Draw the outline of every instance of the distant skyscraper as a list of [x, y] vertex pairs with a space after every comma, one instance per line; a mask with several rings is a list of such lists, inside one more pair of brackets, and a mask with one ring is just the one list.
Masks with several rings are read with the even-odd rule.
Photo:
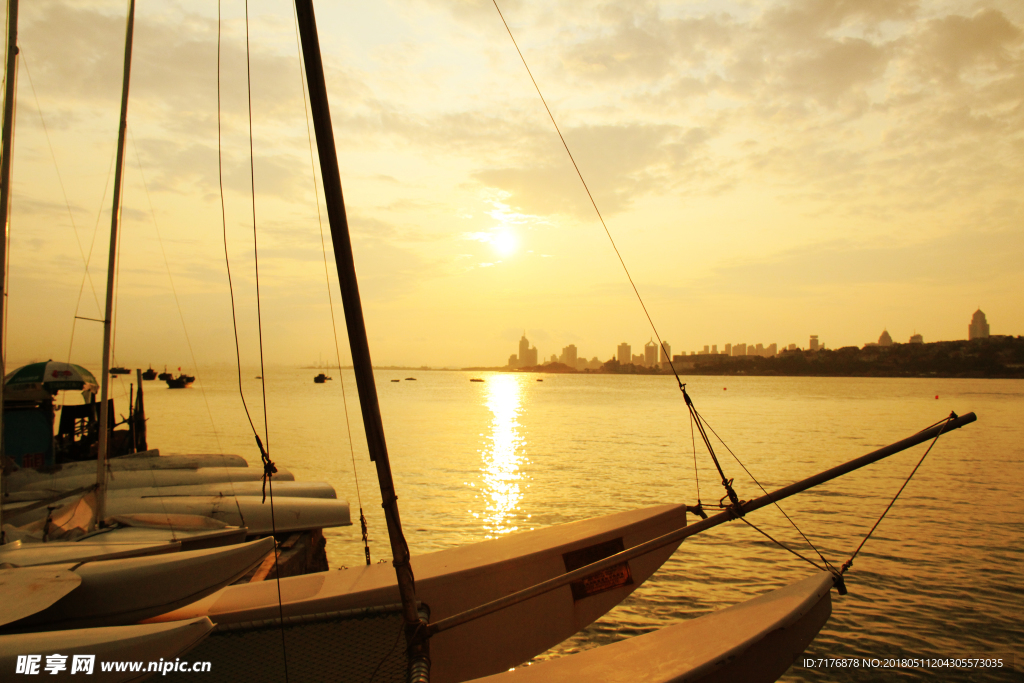
[[571, 344], [563, 348], [559, 361], [560, 362], [574, 369], [577, 365], [577, 348]]
[[626, 365], [632, 363], [631, 350], [631, 346], [627, 343], [624, 342], [617, 346], [617, 360], [622, 365]]
[[766, 352], [766, 356], [773, 357], [778, 355], [777, 347], [777, 343], [772, 343], [767, 347]]
[[662, 347], [660, 350], [660, 362], [664, 364], [669, 362], [671, 358], [671, 348], [669, 342], [662, 340]]
[[729, 344], [725, 344], [724, 349], [724, 355], [729, 356], [733, 355], [732, 354], [732, 345], [731, 343]]
[[883, 332], [880, 336], [878, 342], [878, 346], [890, 346], [893, 344], [893, 340], [887, 330], [883, 330]]
[[818, 335], [811, 335], [809, 343], [809, 350], [814, 351], [819, 350], [819, 344]]
[[923, 335], [916, 333], [909, 338], [909, 343], [914, 344], [923, 344]]
[[988, 323], [985, 314], [979, 309], [973, 314], [971, 323], [969, 327], [969, 340], [986, 338], [990, 336]]
[[732, 346], [732, 356], [745, 356], [747, 353], [746, 343], [742, 343], [740, 344], [736, 344]]
[[538, 365], [538, 352], [536, 348], [531, 346], [524, 334], [520, 340], [519, 344], [518, 367], [531, 367]]
[[658, 352], [658, 346], [652, 339], [644, 346], [644, 365], [652, 368], [657, 366]]

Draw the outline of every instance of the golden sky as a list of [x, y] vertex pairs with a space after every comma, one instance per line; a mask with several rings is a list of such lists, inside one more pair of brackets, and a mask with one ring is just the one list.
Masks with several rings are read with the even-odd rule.
[[[899, 343], [917, 331], [928, 341], [965, 338], [971, 314], [980, 305], [996, 334], [1024, 334], [1024, 132], [1024, 4], [1017, 0], [954, 1], [844, 0], [617, 2], [507, 0], [501, 6], [660, 332], [676, 353], [729, 343], [806, 344], [813, 333], [831, 348], [874, 341], [885, 327]], [[572, 342], [582, 356], [609, 359], [620, 341], [640, 348], [653, 334], [493, 5], [482, 1], [321, 2], [316, 6], [343, 182], [374, 363], [452, 367], [504, 364], [524, 330], [544, 359]], [[101, 318], [127, 2], [34, 0], [22, 2], [9, 268], [8, 366], [47, 357], [99, 367], [101, 326], [75, 317]], [[185, 332], [199, 364], [234, 361], [218, 184], [216, 3], [138, 0], [130, 104], [114, 354], [123, 365], [191, 366]], [[304, 364], [333, 357], [333, 342], [292, 6], [287, 0], [249, 2], [256, 227], [265, 352], [268, 363]], [[227, 229], [244, 364], [258, 362], [243, 1], [224, 0], [221, 94]], [[328, 253], [343, 359], [347, 357], [332, 254]]]

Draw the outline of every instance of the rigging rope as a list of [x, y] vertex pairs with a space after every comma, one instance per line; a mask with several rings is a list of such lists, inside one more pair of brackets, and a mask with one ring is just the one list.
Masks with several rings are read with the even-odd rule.
[[[704, 424], [725, 448], [762, 492], [767, 495], [767, 492], [757, 479], [720, 436], [715, 431], [697, 411], [695, 407], [687, 397], [692, 414], [695, 415], [698, 422], [698, 427]], [[773, 501], [774, 506], [778, 509], [805, 541], [815, 552], [824, 564], [831, 567], [828, 561], [804, 533], [790, 516], [785, 511], [777, 501]], [[710, 444], [702, 427], [701, 432], [710, 450]], [[731, 489], [731, 484], [732, 480], [729, 480], [729, 485], [727, 488]]]
[[[223, 4], [218, 0], [217, 69], [218, 172], [222, 220], [222, 230], [231, 304], [239, 394], [260, 453], [264, 471], [263, 479], [264, 503], [269, 485], [272, 532], [276, 540], [276, 522], [273, 495], [272, 477], [277, 471], [256, 429], [246, 402], [242, 385], [240, 352], [235, 304], [228, 251], [223, 171], [221, 77], [222, 31], [221, 9]], [[245, 5], [247, 90], [249, 134], [250, 173], [253, 219], [254, 254], [256, 265], [256, 292], [261, 372], [260, 377], [263, 396], [264, 430], [269, 445], [262, 333], [260, 310], [258, 256], [258, 245], [256, 235], [256, 222], [254, 176], [254, 159], [252, 137], [252, 116], [248, 0]], [[280, 584], [280, 573], [278, 569], [279, 550], [275, 544], [274, 553], [276, 582], [285, 677], [288, 681], [287, 650], [284, 629], [283, 606]]]
[[306, 99], [306, 84], [304, 76], [303, 60], [299, 32], [297, 10], [293, 3], [293, 13], [298, 51], [299, 80], [303, 93], [303, 101], [310, 157], [312, 183], [314, 192], [325, 272], [325, 280], [329, 304], [336, 357], [343, 402], [343, 409], [355, 484], [360, 515], [361, 537], [363, 543], [366, 566], [371, 564], [371, 555], [368, 543], [368, 527], [362, 504], [358, 472], [355, 456], [343, 373], [341, 368], [340, 347], [338, 339], [330, 282], [329, 269], [319, 201], [312, 137], [309, 124], [309, 111]]
[[[843, 564], [839, 573], [842, 575], [851, 567], [856, 556], [892, 507], [932, 449], [943, 432], [941, 430], [934, 438], [928, 448], [915, 466], [906, 480], [886, 507], [882, 514], [869, 531], [847, 561]], [[933, 427], [944, 422], [947, 423], [957, 418], [956, 413], [952, 412], [947, 418], [936, 423]]]
[[154, 228], [165, 266], [172, 294], [174, 299], [193, 366], [196, 370], [197, 380], [210, 420], [218, 450], [223, 455], [223, 450], [216, 425], [205, 389], [199, 370], [199, 366], [192, 347], [179, 298], [177, 294], [167, 256], [157, 221], [155, 209], [148, 187], [148, 183], [145, 177], [140, 155], [131, 126], [128, 127], [129, 138], [132, 144], [144, 189], [150, 208]]

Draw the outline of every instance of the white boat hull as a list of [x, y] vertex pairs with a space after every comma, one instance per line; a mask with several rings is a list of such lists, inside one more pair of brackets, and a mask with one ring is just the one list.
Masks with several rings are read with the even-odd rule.
[[[205, 467], [196, 469], [114, 470], [107, 475], [106, 488], [111, 491], [119, 489], [222, 484], [228, 482], [262, 482], [263, 471], [256, 468], [228, 467]], [[96, 481], [95, 465], [90, 473], [77, 473], [65, 475], [41, 475], [8, 481], [8, 491], [12, 494], [33, 495], [37, 498], [43, 498], [91, 485]], [[280, 465], [273, 481], [294, 481], [294, 475]]]
[[559, 683], [566, 681], [601, 681], [605, 683], [725, 683], [768, 683], [781, 677], [819, 632], [831, 614], [830, 590], [833, 583], [830, 573], [821, 572], [804, 580], [718, 612], [650, 633], [557, 659], [540, 662], [504, 673], [476, 680], [480, 683]]
[[[69, 570], [81, 578], [80, 585], [47, 608], [4, 627], [16, 631], [79, 628], [128, 624], [186, 605], [212, 593], [242, 576], [273, 550], [275, 543], [271, 537], [249, 543], [219, 548], [152, 556], [63, 565], [51, 565], [46, 568]], [[7, 570], [15, 572], [31, 572], [42, 568]]]
[[[162, 624], [109, 627], [38, 633], [13, 634], [0, 636], [0, 676], [5, 680], [21, 679], [15, 674], [19, 656], [34, 655], [41, 656], [38, 672], [43, 679], [49, 681], [95, 681], [99, 683], [119, 683], [141, 680], [149, 676], [149, 663], [173, 662], [200, 642], [213, 628], [213, 623], [203, 617], [187, 621]], [[104, 672], [102, 664], [106, 662], [127, 662], [141, 662], [140, 671]], [[58, 654], [66, 656], [66, 669], [52, 674], [45, 670], [46, 655]], [[71, 673], [75, 655], [95, 656], [91, 675], [81, 671]]]
[[[628, 548], [686, 525], [685, 506], [666, 505], [515, 534], [464, 547], [415, 556], [412, 562], [418, 598], [430, 608], [432, 622], [450, 616], [565, 573], [573, 553], [607, 544], [603, 556], [611, 555], [616, 545]], [[465, 680], [506, 670], [527, 660], [581, 630], [624, 599], [674, 552], [676, 544], [633, 559], [606, 583], [590, 582], [596, 591], [587, 596], [566, 586], [470, 623], [442, 632], [431, 639], [432, 681], [438, 683]], [[283, 579], [279, 581], [284, 619], [399, 603], [395, 572], [389, 563]], [[157, 618], [170, 621], [206, 615], [223, 627], [260, 620], [276, 620], [279, 608], [276, 582], [229, 587], [196, 603]], [[227, 639], [216, 636], [204, 645], [204, 658], [211, 651], [250, 647], [241, 635]], [[272, 680], [276, 673], [254, 656], [251, 681]], [[288, 641], [288, 656], [301, 658], [306, 647], [320, 648], [300, 638]], [[307, 655], [323, 662], [326, 653], [311, 650]], [[337, 675], [339, 681], [347, 676], [342, 669]], [[335, 666], [347, 666], [342, 656]]]

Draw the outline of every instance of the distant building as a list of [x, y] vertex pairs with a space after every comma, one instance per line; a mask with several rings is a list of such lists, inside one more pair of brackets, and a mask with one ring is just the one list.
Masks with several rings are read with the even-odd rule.
[[732, 356], [745, 356], [747, 353], [746, 343], [742, 343], [740, 344], [736, 344], [732, 346]]
[[777, 343], [772, 343], [767, 347], [766, 352], [766, 356], [771, 357], [778, 355], [777, 347]]
[[968, 340], [986, 338], [990, 336], [988, 323], [985, 314], [979, 309], [973, 314], [969, 330]]
[[728, 356], [732, 355], [732, 344], [725, 344], [724, 349], [724, 355]]
[[507, 367], [514, 369], [519, 367], [519, 360], [517, 354], [512, 354], [509, 358]]
[[787, 350], [792, 351], [796, 351], [797, 347], [795, 343], [792, 343], [788, 345]]
[[644, 365], [653, 368], [657, 366], [658, 354], [658, 345], [651, 339], [644, 347]]
[[717, 345], [712, 345], [711, 350], [711, 354], [716, 355], [718, 355], [718, 350]]
[[819, 349], [819, 342], [818, 335], [811, 335], [809, 342], [809, 350], [815, 351]]
[[699, 352], [698, 351], [698, 355], [708, 355], [709, 353], [709, 347], [708, 345], [704, 345], [703, 350]]
[[671, 358], [671, 348], [668, 342], [663, 340], [662, 342], [662, 346], [660, 350], [660, 362], [663, 367], [667, 367]]
[[911, 344], [923, 344], [923, 335], [916, 333], [910, 337], [909, 342]]
[[631, 364], [638, 366], [643, 366], [645, 359], [644, 355], [640, 354], [631, 354]]
[[617, 359], [620, 365], [626, 365], [632, 363], [631, 348], [629, 344], [624, 342], [617, 346]]
[[559, 362], [573, 368], [577, 367], [577, 349], [573, 343], [563, 348], [561, 356], [559, 358]]
[[538, 365], [538, 352], [536, 348], [531, 346], [524, 334], [520, 340], [519, 345], [519, 353], [518, 357], [519, 363], [517, 367], [532, 367]]
[[884, 329], [878, 340], [877, 345], [880, 346], [885, 346], [885, 347], [893, 345], [893, 341], [888, 331]]

